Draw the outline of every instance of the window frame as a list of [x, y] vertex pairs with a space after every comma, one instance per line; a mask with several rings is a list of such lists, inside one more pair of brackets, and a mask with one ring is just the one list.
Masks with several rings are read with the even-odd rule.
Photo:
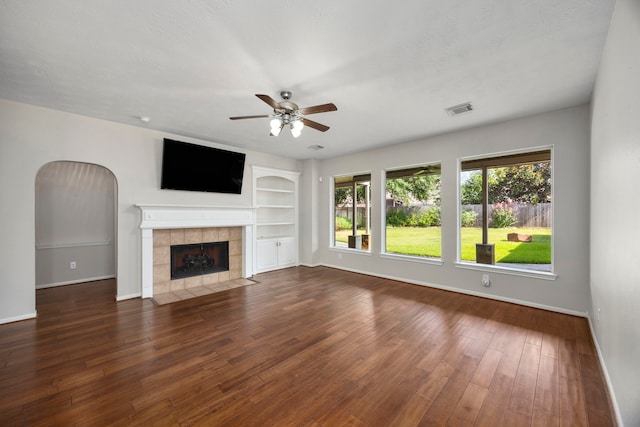
[[[395, 172], [419, 168], [427, 168], [433, 166], [439, 166], [440, 170], [440, 182], [442, 182], [442, 161], [434, 161], [387, 168], [381, 171], [381, 178], [380, 183], [383, 190], [381, 194], [381, 226], [382, 232], [380, 238], [380, 257], [382, 258], [405, 261], [424, 264], [439, 265], [443, 265], [442, 245], [443, 241], [442, 226], [440, 236], [440, 250], [441, 254], [440, 258], [388, 252], [386, 248], [387, 234], [386, 190], [387, 178], [389, 172]], [[442, 192], [440, 189], [440, 196], [442, 201]]]
[[[557, 274], [555, 270], [555, 205], [554, 201], [555, 189], [554, 145], [541, 146], [479, 155], [458, 158], [457, 163], [456, 192], [457, 202], [456, 251], [456, 260], [453, 265], [457, 268], [487, 272], [501, 273], [518, 276], [536, 278], [553, 281], [557, 279]], [[461, 217], [462, 213], [461, 194], [461, 177], [463, 170], [463, 163], [467, 162], [478, 161], [480, 164], [482, 160], [503, 157], [514, 156], [537, 153], [543, 151], [550, 151], [551, 183], [551, 263], [550, 265], [551, 271], [541, 271], [480, 263], [461, 260], [462, 238], [462, 232]]]
[[[336, 209], [335, 203], [336, 181], [337, 178], [351, 177], [354, 178], [369, 176], [369, 192], [372, 193], [372, 183], [373, 183], [371, 171], [363, 171], [361, 172], [357, 172], [331, 175], [330, 184], [330, 204], [330, 226], [329, 231], [330, 235], [329, 244], [329, 250], [333, 251], [357, 254], [372, 256], [372, 246], [370, 241], [369, 244], [369, 249], [361, 249], [338, 246], [336, 244], [336, 233], [335, 229]], [[371, 216], [369, 212], [369, 236], [372, 236], [373, 227], [371, 223]], [[369, 211], [373, 210], [371, 204], [369, 207]], [[370, 193], [370, 204], [373, 200]], [[357, 179], [355, 183], [359, 182]]]

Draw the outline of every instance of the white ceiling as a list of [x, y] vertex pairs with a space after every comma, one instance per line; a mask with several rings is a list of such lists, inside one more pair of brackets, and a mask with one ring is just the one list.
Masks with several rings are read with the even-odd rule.
[[[400, 0], [393, 2], [378, 0], [279, 0], [212, 0], [208, 1], [136, 0], [83, 1], [79, 0], [1, 0], [0, 5], [0, 97], [13, 100], [294, 158], [324, 158], [589, 102], [613, 7], [614, 0]], [[268, 94], [278, 101], [281, 89], [293, 91], [293, 101], [302, 107], [333, 102], [339, 111], [312, 115], [308, 118], [332, 127], [325, 134], [306, 127], [298, 140], [285, 131], [278, 137], [269, 137], [268, 119], [230, 121], [229, 116], [268, 114], [273, 111], [253, 94]], [[455, 117], [448, 116], [443, 108], [471, 100], [475, 111]], [[152, 122], [144, 126], [138, 117], [149, 116]], [[326, 149], [316, 152], [307, 147], [318, 144]]]

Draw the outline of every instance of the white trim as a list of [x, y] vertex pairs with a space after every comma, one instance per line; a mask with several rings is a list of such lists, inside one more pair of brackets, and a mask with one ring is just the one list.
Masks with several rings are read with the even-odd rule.
[[217, 227], [255, 225], [255, 208], [238, 206], [234, 207], [214, 206], [176, 205], [164, 205], [138, 204], [136, 205], [142, 212], [142, 216], [140, 226], [141, 229], [157, 229], [190, 228]]
[[[371, 256], [372, 254], [370, 250], [366, 251], [361, 249], [350, 248], [334, 247], [336, 246], [328, 248], [331, 251], [344, 253], [353, 254]], [[319, 265], [323, 265], [325, 264], [321, 264]]]
[[322, 264], [316, 263], [299, 263], [299, 266], [310, 267], [308, 268], [313, 268], [317, 267], [322, 266]]
[[380, 258], [392, 259], [393, 260], [404, 261], [417, 263], [435, 265], [443, 265], [443, 260], [438, 258], [416, 256], [400, 254], [384, 252], [379, 254]]
[[87, 242], [73, 243], [63, 243], [41, 244], [36, 244], [36, 249], [40, 250], [47, 249], [69, 248], [76, 247], [104, 246], [110, 245], [112, 243], [109, 239], [108, 241]]
[[87, 278], [77, 279], [69, 281], [59, 282], [46, 284], [36, 285], [36, 289], [42, 289], [54, 287], [70, 285], [88, 282], [101, 280], [112, 279], [116, 277], [115, 275], [106, 275], [108, 276], [103, 276]]
[[282, 176], [283, 173], [287, 175], [293, 174], [299, 176], [301, 175], [301, 172], [297, 171], [286, 170], [273, 168], [257, 165], [251, 165], [252, 171], [258, 171], [263, 174], [271, 176], [272, 175], [278, 176]]
[[0, 320], [0, 324], [3, 324], [15, 322], [24, 320], [36, 318], [37, 316], [37, 312], [33, 312], [26, 314], [12, 317], [1, 319]]
[[554, 281], [558, 278], [557, 274], [549, 272], [530, 270], [518, 269], [487, 264], [480, 264], [468, 262], [454, 262], [454, 267], [464, 269], [491, 272], [501, 274], [541, 279], [545, 280]]
[[130, 299], [139, 298], [141, 297], [141, 293], [135, 293], [133, 294], [129, 294], [121, 296], [117, 295], [116, 297], [116, 301], [121, 301]]
[[590, 315], [587, 316], [587, 317], [592, 338], [597, 354], [599, 363], [602, 370], [605, 381], [609, 394], [611, 404], [612, 404], [615, 417], [616, 417], [617, 425], [622, 427], [624, 425], [618, 404], [616, 399], [612, 382], [605, 363], [603, 355], [600, 348]]
[[535, 303], [512, 298], [502, 297], [491, 294], [486, 294], [481, 292], [471, 291], [459, 288], [434, 284], [428, 282], [413, 280], [401, 277], [386, 275], [348, 268], [341, 266], [323, 263], [322, 265], [328, 267], [351, 272], [403, 282], [411, 284], [429, 287], [464, 294], [490, 299], [500, 301], [507, 302], [529, 307], [542, 309], [550, 311], [582, 317], [588, 317], [588, 313], [570, 310], [564, 308]]

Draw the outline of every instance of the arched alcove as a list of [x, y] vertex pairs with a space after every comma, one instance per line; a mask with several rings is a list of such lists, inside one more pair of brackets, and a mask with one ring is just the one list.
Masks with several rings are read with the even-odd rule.
[[35, 192], [36, 288], [45, 288], [116, 277], [116, 228], [117, 184], [114, 174], [103, 166], [87, 163], [68, 161], [53, 161], [42, 166], [36, 175]]

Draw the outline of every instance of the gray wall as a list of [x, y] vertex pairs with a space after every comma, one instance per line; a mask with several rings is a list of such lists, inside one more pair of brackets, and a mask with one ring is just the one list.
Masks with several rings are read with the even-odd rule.
[[[63, 160], [91, 163], [103, 166], [113, 173], [118, 183], [117, 206], [117, 249], [116, 270], [118, 299], [137, 297], [141, 294], [141, 254], [138, 204], [208, 205], [213, 206], [252, 206], [252, 179], [250, 165], [254, 164], [295, 171], [301, 171], [298, 161], [240, 149], [132, 126], [110, 122], [0, 99], [0, 198], [0, 237], [11, 245], [0, 245], [0, 323], [35, 316], [35, 179], [40, 168], [49, 162]], [[160, 190], [160, 175], [162, 151], [162, 141], [164, 137], [246, 152], [245, 179], [241, 195], [221, 194]]]
[[[577, 314], [585, 315], [589, 308], [589, 149], [590, 111], [586, 105], [525, 118], [359, 153], [349, 156], [321, 161], [317, 172], [324, 180], [318, 184], [319, 196], [318, 223], [318, 247], [309, 263], [322, 264], [425, 284]], [[497, 272], [489, 272], [493, 286], [485, 288], [480, 284], [483, 271], [465, 269], [455, 265], [457, 257], [458, 162], [460, 158], [545, 146], [553, 145], [554, 263], [557, 279], [552, 281]], [[434, 265], [381, 257], [381, 236], [384, 231], [383, 209], [377, 201], [384, 200], [383, 170], [404, 166], [441, 161], [442, 233], [442, 265]], [[331, 229], [330, 222], [332, 216], [330, 186], [333, 176], [371, 171], [372, 179], [372, 249], [370, 255], [329, 249]], [[310, 168], [305, 164], [305, 174]]]
[[593, 96], [591, 158], [591, 268], [590, 275], [592, 299], [592, 324], [625, 426], [640, 426], [640, 255], [640, 227], [637, 222], [640, 211], [640, 200], [638, 190], [640, 183], [640, 83], [640, 0], [617, 0], [616, 5], [603, 55]]

